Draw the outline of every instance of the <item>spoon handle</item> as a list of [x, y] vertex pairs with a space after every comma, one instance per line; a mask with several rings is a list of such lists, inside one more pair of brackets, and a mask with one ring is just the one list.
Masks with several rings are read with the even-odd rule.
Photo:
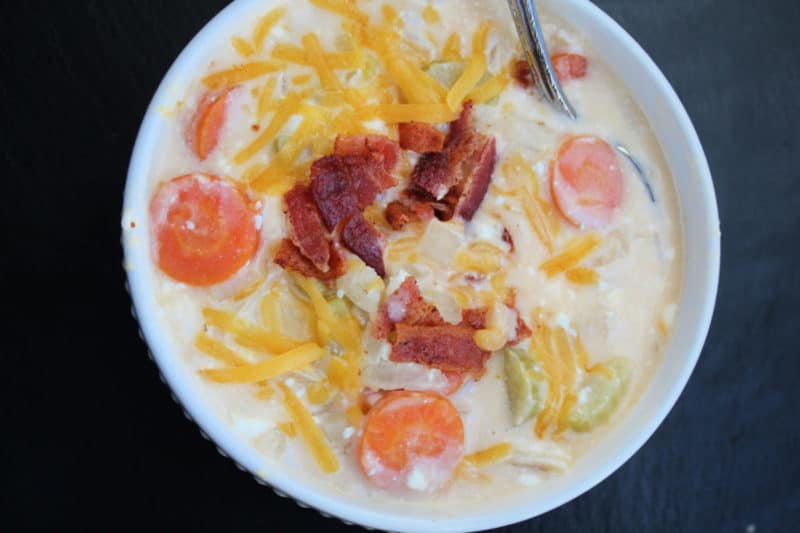
[[552, 105], [565, 113], [572, 119], [576, 119], [577, 115], [563, 91], [552, 66], [533, 0], [507, 0], [513, 17], [526, 59], [530, 67], [536, 83], [545, 99]]

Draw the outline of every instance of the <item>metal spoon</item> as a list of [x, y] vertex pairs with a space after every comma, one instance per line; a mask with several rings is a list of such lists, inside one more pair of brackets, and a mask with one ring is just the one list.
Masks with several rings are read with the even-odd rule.
[[[573, 120], [577, 120], [577, 113], [570, 103], [559, 82], [551, 61], [533, 0], [507, 0], [521, 42], [525, 58], [529, 65], [536, 84], [545, 100], [551, 105], [565, 114]], [[655, 204], [655, 196], [652, 187], [646, 177], [642, 166], [626, 147], [618, 143], [612, 143], [615, 149], [631, 162], [651, 201]]]

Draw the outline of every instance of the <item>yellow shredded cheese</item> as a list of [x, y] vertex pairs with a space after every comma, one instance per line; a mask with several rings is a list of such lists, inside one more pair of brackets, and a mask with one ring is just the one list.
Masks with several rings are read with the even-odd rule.
[[231, 45], [240, 55], [244, 57], [248, 57], [253, 54], [255, 50], [251, 44], [243, 38], [237, 36], [231, 37]]
[[476, 31], [473, 35], [472, 46], [472, 53], [484, 55], [487, 47], [488, 34], [490, 30], [490, 26], [486, 22], [482, 22]]
[[395, 8], [389, 4], [384, 4], [381, 9], [382, 14], [387, 24], [394, 26], [398, 28], [403, 28], [404, 25], [403, 22]]
[[313, 33], [308, 33], [301, 38], [306, 56], [316, 71], [320, 80], [322, 87], [327, 90], [341, 91], [343, 88], [339, 80], [327, 62], [318, 37]]
[[241, 366], [246, 365], [248, 361], [230, 349], [221, 342], [208, 336], [207, 334], [201, 332], [197, 334], [194, 343], [195, 347], [202, 352], [212, 357], [221, 363], [230, 366]]
[[448, 61], [462, 61], [461, 46], [461, 37], [457, 32], [453, 32], [448, 38], [441, 52], [442, 59]]
[[296, 436], [296, 432], [295, 425], [291, 422], [282, 422], [277, 424], [277, 426], [281, 432], [282, 432], [289, 438], [293, 438]]
[[264, 61], [258, 61], [235, 66], [231, 68], [213, 73], [203, 78], [202, 83], [211, 89], [218, 89], [230, 87], [265, 75], [283, 69], [285, 66], [279, 63]]
[[340, 15], [362, 24], [368, 22], [368, 16], [357, 8], [354, 1], [350, 0], [310, 0], [313, 5]]
[[289, 387], [280, 382], [279, 386], [283, 393], [283, 399], [284, 405], [299, 433], [322, 471], [326, 473], [336, 472], [339, 468], [339, 462], [326, 438], [306, 408]]
[[441, 17], [438, 11], [432, 4], [428, 4], [422, 11], [422, 17], [425, 22], [430, 25], [437, 24], [441, 22]]
[[482, 468], [500, 462], [509, 457], [512, 451], [512, 444], [503, 442], [465, 456], [463, 459], [464, 463], [474, 468]]
[[218, 369], [205, 369], [200, 371], [201, 375], [215, 382], [222, 383], [254, 383], [269, 379], [294, 371], [301, 370], [324, 356], [325, 351], [314, 343], [306, 343], [275, 357], [257, 363]]
[[458, 116], [458, 113], [451, 110], [446, 104], [385, 104], [366, 107], [361, 109], [361, 115], [363, 120], [376, 118], [388, 123], [393, 124], [408, 122], [441, 123], [454, 121]]
[[261, 50], [264, 40], [276, 23], [282, 18], [286, 11], [286, 7], [279, 7], [270, 11], [261, 18], [256, 25], [253, 32], [253, 43], [256, 50]]
[[260, 400], [264, 400], [265, 401], [271, 399], [274, 395], [274, 389], [266, 383], [260, 387], [255, 393], [255, 397]]
[[333, 393], [330, 383], [325, 379], [309, 384], [306, 393], [306, 395], [310, 403], [317, 405], [326, 403], [331, 397]]
[[455, 261], [455, 265], [459, 270], [489, 274], [496, 272], [501, 269], [501, 259], [497, 254], [489, 253], [479, 253], [467, 250], [461, 250], [456, 254]]
[[467, 100], [471, 100], [476, 104], [481, 104], [486, 102], [499, 95], [507, 86], [509, 82], [506, 76], [498, 74], [485, 81], [468, 93], [465, 98]]
[[274, 102], [273, 95], [277, 80], [274, 76], [267, 79], [260, 92], [257, 103], [257, 121], [260, 122], [264, 119], [267, 113], [270, 109], [271, 104]]
[[573, 283], [583, 285], [593, 285], [597, 283], [599, 279], [599, 275], [597, 271], [593, 269], [582, 267], [575, 267], [565, 272], [565, 276], [567, 280]]
[[603, 241], [597, 232], [590, 232], [573, 240], [565, 247], [564, 251], [541, 264], [540, 268], [548, 277], [552, 277], [575, 266], [590, 254]]
[[241, 290], [232, 297], [232, 300], [235, 302], [241, 301], [254, 293], [261, 286], [265, 279], [262, 277]]
[[302, 85], [308, 83], [311, 79], [312, 78], [311, 74], [306, 73], [304, 74], [300, 74], [292, 77], [290, 81], [294, 84], [297, 85]]
[[452, 86], [447, 94], [446, 100], [447, 104], [452, 111], [460, 110], [462, 103], [469, 92], [473, 90], [483, 76], [486, 70], [486, 60], [485, 55], [481, 52], [470, 56], [461, 75]]
[[243, 149], [234, 157], [234, 161], [237, 165], [241, 165], [267, 146], [280, 131], [291, 116], [295, 114], [302, 101], [307, 95], [303, 93], [291, 92], [276, 106], [277, 108], [268, 125], [250, 144]]
[[285, 352], [299, 346], [300, 342], [276, 333], [270, 332], [231, 313], [224, 311], [208, 308], [203, 308], [202, 313], [205, 322], [211, 326], [231, 334], [236, 343], [255, 350], [274, 354]]

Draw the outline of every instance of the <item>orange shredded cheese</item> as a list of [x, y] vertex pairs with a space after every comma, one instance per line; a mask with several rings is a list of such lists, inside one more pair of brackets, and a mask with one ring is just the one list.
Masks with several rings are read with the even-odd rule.
[[486, 60], [485, 55], [481, 52], [470, 56], [461, 75], [449, 90], [446, 99], [447, 104], [452, 111], [456, 111], [460, 109], [463, 101], [469, 92], [473, 90], [483, 76], [486, 70]]
[[290, 81], [294, 84], [297, 85], [302, 85], [308, 83], [311, 79], [312, 78], [311, 74], [306, 73], [304, 74], [300, 74], [292, 77]]
[[301, 38], [306, 56], [316, 71], [320, 80], [322, 87], [327, 90], [341, 91], [343, 88], [339, 80], [327, 62], [319, 39], [315, 33], [308, 33]]
[[269, 379], [294, 371], [301, 370], [324, 356], [325, 351], [314, 343], [306, 343], [286, 352], [279, 356], [256, 363], [233, 367], [217, 369], [201, 369], [200, 374], [214, 382], [223, 383], [254, 383]]
[[240, 55], [244, 57], [248, 57], [253, 54], [255, 50], [251, 44], [243, 38], [237, 36], [231, 37], [231, 45]]
[[461, 48], [461, 37], [457, 32], [453, 32], [448, 38], [441, 52], [442, 59], [448, 61], [462, 61]]
[[257, 104], [257, 115], [256, 115], [258, 122], [262, 122], [270, 108], [271, 104], [274, 102], [273, 95], [277, 80], [277, 77], [269, 77], [259, 93]]
[[350, 19], [356, 22], [364, 24], [368, 22], [368, 16], [357, 8], [352, 0], [310, 0], [311, 3], [316, 6], [323, 9], [340, 15]]
[[317, 405], [326, 403], [331, 397], [333, 392], [331, 388], [330, 383], [324, 379], [309, 385], [306, 392], [307, 397], [310, 403]]
[[286, 11], [286, 7], [279, 7], [270, 11], [261, 18], [256, 25], [253, 32], [253, 43], [256, 50], [261, 50], [264, 40], [276, 23], [282, 18]]
[[603, 241], [597, 232], [591, 232], [572, 240], [561, 253], [541, 264], [540, 268], [548, 277], [552, 277], [575, 266], [590, 254]]
[[264, 61], [258, 61], [244, 64], [210, 74], [202, 79], [203, 84], [212, 89], [220, 89], [230, 87], [265, 75], [283, 69], [285, 66], [279, 63]]
[[303, 93], [291, 92], [276, 106], [277, 108], [267, 127], [247, 146], [238, 153], [233, 159], [236, 164], [241, 165], [267, 146], [280, 131], [291, 116], [295, 114], [302, 101], [307, 96]]
[[425, 22], [430, 25], [437, 24], [441, 22], [441, 17], [438, 11], [432, 4], [428, 4], [422, 11], [422, 17]]
[[241, 366], [245, 365], [249, 362], [221, 342], [208, 336], [207, 334], [201, 332], [197, 334], [194, 343], [195, 347], [202, 352], [212, 357], [221, 363], [230, 366]]
[[437, 123], [451, 122], [457, 118], [458, 113], [452, 111], [446, 104], [411, 104], [383, 104], [375, 106], [369, 106], [361, 109], [361, 115], [363, 120], [377, 118], [391, 124], [416, 121], [414, 122]]
[[208, 308], [203, 308], [202, 313], [205, 322], [209, 325], [232, 335], [236, 343], [255, 350], [275, 354], [285, 352], [299, 346], [300, 342], [276, 333], [270, 332], [231, 313], [224, 311]]
[[233, 302], [237, 302], [243, 300], [257, 291], [264, 281], [264, 278], [262, 277], [241, 290], [232, 297]]
[[322, 471], [326, 473], [336, 472], [339, 468], [339, 462], [323, 433], [299, 398], [284, 384], [280, 382], [279, 386], [283, 393], [283, 399], [284, 405], [299, 433]]
[[277, 426], [281, 432], [282, 432], [289, 438], [293, 438], [296, 436], [296, 432], [295, 425], [291, 422], [282, 422], [277, 424]]
[[482, 468], [500, 462], [509, 457], [513, 449], [511, 443], [503, 442], [465, 456], [463, 459], [464, 463], [473, 468]]
[[565, 276], [567, 280], [573, 283], [581, 285], [593, 285], [597, 283], [599, 278], [598, 272], [593, 269], [582, 267], [575, 267], [565, 272]]
[[486, 102], [499, 95], [507, 86], [509, 82], [506, 76], [498, 74], [485, 81], [468, 93], [464, 99], [471, 100], [476, 104], [481, 104]]

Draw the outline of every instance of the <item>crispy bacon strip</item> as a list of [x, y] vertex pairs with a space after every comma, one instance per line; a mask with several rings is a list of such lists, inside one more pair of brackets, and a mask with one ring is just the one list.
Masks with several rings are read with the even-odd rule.
[[343, 136], [339, 135], [335, 140], [334, 151], [335, 155], [348, 156], [355, 155], [365, 157], [375, 154], [381, 157], [386, 172], [392, 172], [397, 164], [400, 155], [398, 143], [387, 137], [379, 135], [357, 135]]
[[368, 265], [374, 269], [379, 276], [384, 277], [386, 274], [383, 259], [383, 236], [373, 225], [368, 222], [360, 212], [352, 215], [343, 225], [341, 234], [342, 242]]
[[465, 163], [470, 168], [463, 173], [464, 178], [456, 190], [460, 193], [458, 202], [457, 213], [465, 220], [471, 220], [480, 206], [488, 190], [496, 161], [496, 146], [494, 138], [487, 138], [481, 135], [481, 146], [470, 157]]
[[411, 183], [417, 188], [429, 194], [436, 199], [442, 199], [447, 193], [457, 182], [458, 176], [451, 172], [448, 153], [444, 152], [431, 152], [424, 154], [420, 157], [411, 174]]
[[396, 339], [389, 359], [396, 362], [413, 362], [427, 365], [448, 372], [456, 372], [470, 375], [475, 378], [480, 377], [485, 371], [485, 363], [491, 353], [479, 348], [473, 339], [475, 330], [470, 327], [460, 325], [428, 326], [414, 326], [401, 323], [396, 325]]
[[373, 336], [379, 339], [387, 338], [394, 325], [401, 322], [418, 326], [434, 326], [446, 324], [435, 306], [425, 301], [414, 278], [408, 277], [403, 282], [383, 303], [380, 307], [373, 323]]
[[346, 167], [341, 157], [334, 155], [330, 155], [317, 160], [312, 164], [311, 171], [312, 180], [310, 187], [310, 192], [320, 211], [327, 228], [332, 231], [343, 220], [358, 210], [358, 199]]
[[418, 153], [439, 152], [444, 148], [445, 134], [432, 125], [426, 123], [411, 122], [398, 124], [399, 134], [399, 144], [402, 149], [411, 150]]
[[284, 211], [289, 222], [291, 240], [303, 255], [310, 260], [315, 267], [322, 272], [327, 272], [329, 268], [330, 252], [330, 242], [316, 206], [306, 185], [298, 184], [284, 195]]
[[290, 239], [284, 239], [279, 247], [273, 260], [276, 264], [287, 270], [291, 270], [299, 273], [307, 277], [313, 277], [325, 281], [330, 281], [339, 277], [344, 274], [345, 266], [340, 253], [334, 245], [330, 245], [330, 260], [328, 272], [323, 272], [319, 269], [307, 258], [306, 258]]

